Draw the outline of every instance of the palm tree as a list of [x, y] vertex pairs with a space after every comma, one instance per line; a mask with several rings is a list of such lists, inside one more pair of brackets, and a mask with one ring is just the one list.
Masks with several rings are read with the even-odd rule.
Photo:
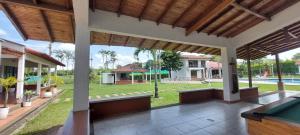
[[157, 79], [158, 81], [157, 76], [157, 63], [158, 65], [157, 58], [157, 51], [158, 50], [154, 49], [139, 48], [135, 50], [134, 55], [137, 60], [139, 60], [139, 58], [138, 57], [141, 52], [150, 52], [152, 56], [154, 64], [155, 78], [155, 91], [154, 98], [158, 98], [159, 97], [158, 94], [158, 83]]
[[108, 61], [112, 63], [112, 68], [114, 68], [115, 63], [117, 60], [116, 56], [116, 52], [114, 51], [109, 51], [110, 60]]

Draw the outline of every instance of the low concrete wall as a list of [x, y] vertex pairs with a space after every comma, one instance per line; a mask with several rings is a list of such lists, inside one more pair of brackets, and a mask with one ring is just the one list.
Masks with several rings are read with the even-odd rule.
[[[117, 86], [118, 85], [131, 84], [132, 84], [132, 80], [118, 80], [120, 81], [116, 81]], [[145, 81], [141, 80], [134, 80], [134, 83], [145, 83]]]
[[90, 109], [91, 119], [93, 120], [97, 119], [101, 119], [109, 117], [116, 115], [129, 113], [143, 111], [151, 109], [151, 95], [149, 94], [144, 94], [146, 95], [130, 96], [118, 97], [110, 98], [99, 100], [90, 101]]
[[[191, 103], [202, 102], [212, 100], [214, 99], [223, 100], [223, 90], [221, 89], [209, 88], [211, 89], [205, 89], [187, 90], [179, 91], [179, 103], [182, 104]], [[240, 91], [240, 100], [244, 100], [253, 97], [258, 97], [259, 95], [257, 86], [252, 88], [241, 88]]]

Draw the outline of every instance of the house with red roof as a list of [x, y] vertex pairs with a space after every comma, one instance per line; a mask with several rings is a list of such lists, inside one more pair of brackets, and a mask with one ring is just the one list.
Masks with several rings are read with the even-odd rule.
[[[51, 70], [56, 72], [57, 66], [65, 66], [64, 64], [52, 57], [46, 54], [24, 46], [24, 45], [13, 42], [6, 40], [0, 39], [0, 55], [1, 59], [0, 64], [0, 77], [4, 78], [13, 76], [17, 78], [18, 81], [16, 86], [10, 90], [10, 95], [9, 102], [14, 103], [21, 102], [23, 98], [24, 92], [28, 87], [25, 83], [25, 70], [28, 69], [34, 70], [37, 74], [37, 78], [42, 78], [42, 70], [43, 68], [47, 69], [49, 74]], [[44, 88], [41, 85], [41, 79], [37, 79], [36, 84], [31, 84], [30, 89], [31, 90], [35, 91], [37, 96], [40, 96], [42, 92], [40, 91]], [[2, 92], [2, 87], [0, 87], [0, 95]], [[0, 102], [1, 102], [2, 97], [1, 95]]]
[[186, 81], [195, 80], [193, 81], [200, 80], [204, 80], [210, 78], [221, 78], [221, 72], [222, 67], [221, 63], [210, 61], [211, 59], [211, 57], [204, 55], [183, 55], [181, 56], [181, 60], [183, 63], [183, 67], [178, 71], [171, 71], [171, 79], [174, 80], [182, 80]]
[[142, 83], [146, 82], [144, 80], [145, 72], [147, 72], [148, 71], [140, 66], [141, 65], [135, 64], [128, 64], [124, 66], [118, 66], [117, 69], [113, 70], [115, 84], [131, 84], [138, 83]]

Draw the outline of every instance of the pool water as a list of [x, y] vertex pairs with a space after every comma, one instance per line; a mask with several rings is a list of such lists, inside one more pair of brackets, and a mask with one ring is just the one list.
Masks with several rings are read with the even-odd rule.
[[[296, 84], [300, 84], [300, 79], [282, 79], [283, 82], [286, 83]], [[278, 82], [278, 79], [259, 79], [259, 81], [273, 82], [276, 82], [274, 83]]]

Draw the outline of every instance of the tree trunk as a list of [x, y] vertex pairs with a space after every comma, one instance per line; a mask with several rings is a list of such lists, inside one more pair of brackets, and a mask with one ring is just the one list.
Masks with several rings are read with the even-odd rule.
[[158, 84], [157, 71], [157, 57], [155, 52], [154, 61], [155, 65], [154, 63], [155, 68], [154, 66], [155, 70], [155, 93], [154, 97], [156, 98], [160, 97], [158, 95]]
[[8, 98], [8, 88], [5, 88], [5, 95], [4, 104], [4, 108], [7, 108]]

